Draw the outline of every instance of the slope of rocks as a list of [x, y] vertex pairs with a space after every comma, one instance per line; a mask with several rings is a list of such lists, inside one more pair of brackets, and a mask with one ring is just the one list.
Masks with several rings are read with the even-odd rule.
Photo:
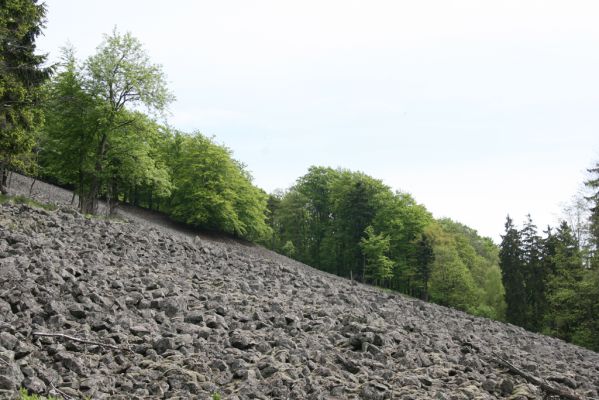
[[339, 279], [244, 245], [187, 238], [135, 223], [89, 219], [66, 207], [53, 212], [21, 205], [1, 205], [0, 210], [0, 398], [15, 398], [17, 388], [26, 387], [31, 393], [52, 394], [65, 398], [121, 399], [138, 398], [211, 398], [216, 392], [224, 399], [448, 399], [543, 398], [545, 392], [496, 362], [497, 356], [510, 361], [516, 367], [582, 399], [599, 397], [599, 354], [515, 327]]

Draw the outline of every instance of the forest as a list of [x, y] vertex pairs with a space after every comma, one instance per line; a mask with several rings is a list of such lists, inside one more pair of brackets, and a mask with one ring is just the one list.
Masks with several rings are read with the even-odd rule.
[[557, 229], [547, 228], [542, 237], [530, 217], [519, 230], [509, 216], [500, 246], [471, 228], [450, 219], [437, 219], [408, 193], [396, 192], [376, 178], [348, 169], [313, 166], [288, 189], [269, 194], [254, 185], [247, 167], [236, 159], [228, 148], [199, 132], [182, 132], [164, 122], [168, 105], [174, 100], [160, 65], [153, 63], [137, 37], [115, 30], [105, 36], [96, 53], [86, 59], [77, 59], [75, 48], [65, 47], [60, 64], [47, 67], [43, 56], [36, 53], [35, 39], [42, 32], [46, 11], [44, 5], [31, 0], [4, 0], [0, 1], [0, 189], [6, 194], [11, 170], [72, 189], [81, 213], [97, 214], [99, 201], [105, 201], [112, 213], [121, 202], [162, 212], [174, 220], [202, 229], [221, 232], [256, 242], [321, 270], [489, 318], [507, 321], [534, 331], [549, 334], [599, 351], [599, 266], [599, 163], [589, 170], [588, 195], [580, 199], [577, 220], [565, 217]]

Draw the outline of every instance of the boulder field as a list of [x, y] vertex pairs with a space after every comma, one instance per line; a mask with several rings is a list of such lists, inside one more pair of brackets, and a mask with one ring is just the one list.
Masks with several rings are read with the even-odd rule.
[[203, 399], [519, 399], [564, 398], [599, 398], [599, 354], [507, 324], [496, 322], [329, 275], [252, 245], [195, 238], [128, 221], [110, 221], [88, 218], [65, 206], [53, 212], [21, 205], [0, 204], [0, 398], [17, 398], [18, 389], [59, 398], [126, 399], [198, 398]]

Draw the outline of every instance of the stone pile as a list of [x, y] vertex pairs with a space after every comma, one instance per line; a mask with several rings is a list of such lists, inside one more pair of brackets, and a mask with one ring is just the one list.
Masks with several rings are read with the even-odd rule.
[[540, 399], [547, 393], [496, 361], [501, 359], [532, 376], [545, 379], [547, 383], [582, 399], [599, 397], [599, 354], [514, 327], [334, 277], [246, 245], [186, 238], [134, 223], [85, 218], [67, 206], [53, 212], [22, 205], [1, 205], [0, 210], [0, 398], [15, 398], [19, 387], [34, 393], [69, 398], [116, 399], [209, 398], [218, 393], [222, 399], [496, 399]]

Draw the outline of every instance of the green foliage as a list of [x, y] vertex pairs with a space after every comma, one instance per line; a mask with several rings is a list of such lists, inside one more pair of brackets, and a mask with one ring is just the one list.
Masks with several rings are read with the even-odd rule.
[[118, 199], [129, 191], [148, 189], [159, 198], [169, 197], [172, 188], [165, 163], [157, 156], [157, 143], [165, 137], [159, 132], [161, 128], [143, 113], [131, 109], [144, 106], [151, 112], [162, 112], [173, 98], [168, 91], [160, 65], [151, 63], [140, 42], [128, 33], [122, 35], [115, 31], [111, 35], [107, 35], [95, 54], [88, 59], [82, 66], [78, 65], [72, 49], [65, 50], [60, 72], [49, 87], [49, 100], [46, 106], [47, 124], [42, 141], [42, 163], [46, 174], [63, 183], [75, 186], [80, 197], [80, 207], [83, 213], [96, 213], [98, 196], [103, 195], [109, 199], [111, 208]]
[[269, 207], [271, 214], [269, 221], [274, 233], [271, 243], [273, 248], [284, 253], [288, 251], [292, 242], [296, 259], [326, 271], [389, 287], [425, 299], [430, 298], [440, 303], [494, 318], [502, 318], [504, 314], [503, 290], [498, 263], [498, 250], [490, 239], [480, 238], [474, 230], [448, 220], [437, 223], [426, 209], [406, 193], [394, 193], [380, 181], [358, 172], [320, 167], [311, 167], [306, 175], [299, 178], [294, 186], [286, 192], [271, 196]]
[[523, 254], [521, 236], [520, 232], [516, 229], [511, 218], [508, 215], [505, 226], [505, 235], [502, 236], [502, 240], [500, 254], [500, 264], [502, 272], [502, 279], [506, 292], [506, 317], [507, 321], [517, 325], [524, 326], [527, 322], [528, 308], [528, 304], [525, 285], [525, 274], [523, 264]]
[[27, 390], [25, 388], [21, 388], [19, 391], [19, 400], [59, 400], [59, 398], [51, 396], [45, 397], [46, 396], [41, 396], [34, 394], [29, 394]]
[[34, 143], [33, 131], [42, 124], [42, 115], [38, 106], [43, 97], [41, 87], [51, 73], [51, 68], [44, 68], [45, 56], [35, 54], [35, 40], [41, 33], [46, 12], [44, 4], [39, 4], [34, 0], [0, 0], [0, 190], [5, 188], [7, 167], [22, 169], [27, 165], [28, 155]]
[[433, 239], [434, 259], [430, 280], [430, 296], [431, 300], [437, 303], [463, 310], [468, 310], [472, 308], [476, 301], [475, 285], [470, 272], [466, 264], [460, 255], [459, 251], [459, 247], [454, 237], [446, 232], [439, 226], [433, 233], [432, 241]]
[[517, 231], [509, 218], [501, 248], [502, 266], [508, 306], [507, 313], [508, 320], [529, 329], [543, 332], [594, 350], [599, 350], [599, 307], [596, 300], [599, 295], [599, 270], [586, 262], [585, 249], [570, 225], [564, 220], [555, 232], [549, 228], [546, 237], [542, 239], [537, 235], [534, 226], [529, 216], [522, 231]]
[[216, 392], [217, 393], [213, 393], [211, 398], [213, 399], [211, 400], [221, 400], [222, 397], [221, 397], [220, 393]]
[[372, 226], [368, 226], [365, 230], [365, 237], [362, 237], [359, 244], [363, 254], [365, 263], [364, 270], [364, 275], [365, 279], [383, 285], [386, 280], [390, 279], [393, 275], [393, 262], [385, 255], [389, 252], [390, 242], [389, 237], [381, 234], [376, 234]]
[[283, 254], [289, 257], [293, 257], [294, 256], [296, 252], [295, 247], [292, 241], [289, 240], [283, 245], [282, 250], [281, 248]]
[[251, 184], [251, 177], [240, 164], [231, 158], [230, 151], [224, 147], [216, 145], [213, 141], [198, 133], [192, 136], [181, 135], [177, 139], [176, 157], [173, 157], [171, 165], [174, 189], [169, 205], [169, 213], [174, 218], [194, 226], [221, 231], [256, 240], [263, 239], [270, 235], [270, 229], [266, 224], [267, 195]]

